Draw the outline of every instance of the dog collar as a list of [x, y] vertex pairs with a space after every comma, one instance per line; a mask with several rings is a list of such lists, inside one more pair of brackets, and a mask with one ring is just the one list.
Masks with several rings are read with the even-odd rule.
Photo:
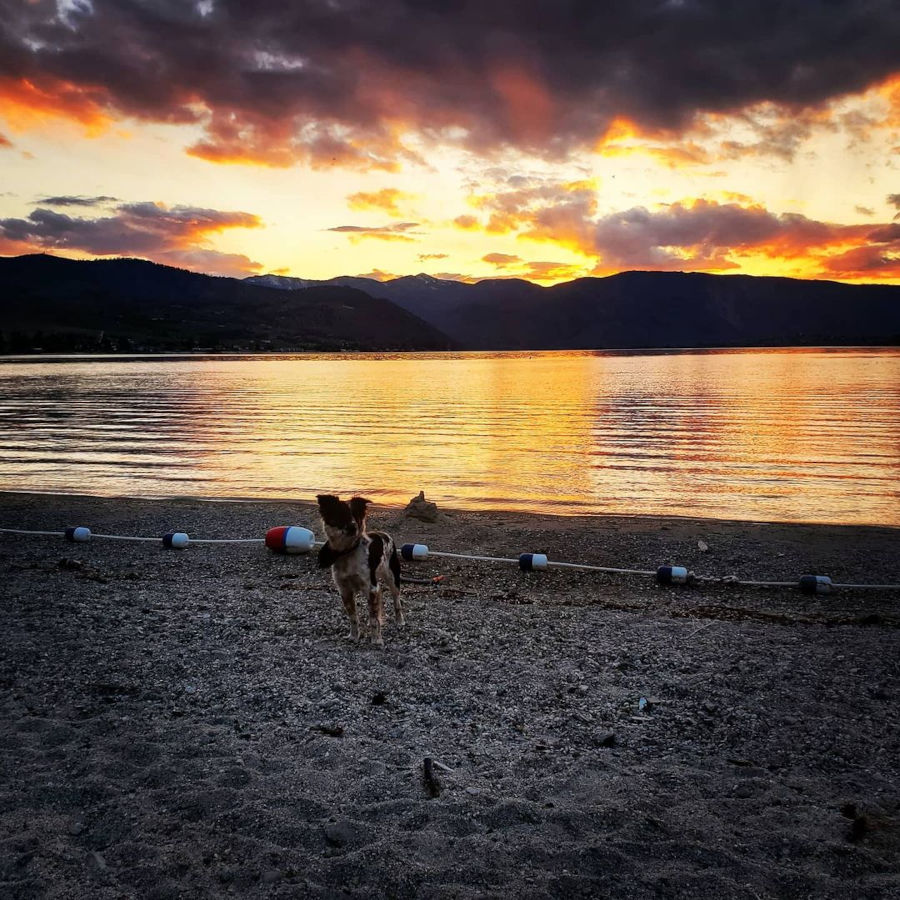
[[319, 568], [327, 568], [333, 565], [339, 559], [351, 553], [359, 547], [362, 539], [358, 538], [349, 548], [341, 551], [335, 551], [327, 541], [320, 549], [318, 556], [318, 564]]

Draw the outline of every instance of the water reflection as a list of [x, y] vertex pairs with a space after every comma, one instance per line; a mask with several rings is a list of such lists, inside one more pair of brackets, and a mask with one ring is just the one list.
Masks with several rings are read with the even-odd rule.
[[689, 515], [755, 519], [900, 524], [896, 506], [900, 468], [900, 352], [889, 350], [794, 350], [623, 354], [582, 353], [417, 355], [0, 363], [0, 488], [112, 495], [307, 498], [323, 490], [363, 492], [382, 503], [403, 503], [420, 488], [448, 507]]

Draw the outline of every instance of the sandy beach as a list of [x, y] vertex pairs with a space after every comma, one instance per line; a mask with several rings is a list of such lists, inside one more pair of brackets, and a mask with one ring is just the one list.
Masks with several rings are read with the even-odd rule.
[[[0, 493], [0, 527], [45, 530], [85, 524], [98, 534], [157, 535], [180, 529], [197, 538], [259, 537], [259, 544], [194, 544], [179, 552], [158, 544], [0, 534], [0, 895], [12, 898], [340, 897], [893, 898], [900, 895], [900, 730], [897, 726], [900, 651], [900, 590], [842, 591], [809, 597], [789, 588], [664, 587], [647, 578], [565, 570], [526, 573], [511, 565], [434, 558], [403, 569], [414, 577], [446, 576], [439, 586], [406, 585], [407, 626], [399, 630], [388, 611], [384, 649], [350, 643], [337, 592], [312, 555], [278, 556], [261, 544], [268, 527], [297, 523], [322, 533], [311, 503], [163, 502]], [[613, 517], [579, 518], [445, 511], [431, 524], [376, 505], [369, 524], [436, 550], [502, 556], [544, 551], [554, 560], [635, 568], [681, 563], [700, 574], [788, 580], [813, 572], [841, 582], [900, 583], [900, 529]]]

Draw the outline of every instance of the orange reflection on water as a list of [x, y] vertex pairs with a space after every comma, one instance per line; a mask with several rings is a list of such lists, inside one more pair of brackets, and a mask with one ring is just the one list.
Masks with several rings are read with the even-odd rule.
[[364, 493], [376, 501], [397, 506], [422, 489], [442, 506], [575, 513], [659, 514], [766, 520], [900, 524], [897, 507], [900, 466], [900, 351], [850, 349], [640, 353], [578, 353], [320, 356], [0, 364], [0, 488], [65, 491], [107, 495], [310, 498], [319, 492]]

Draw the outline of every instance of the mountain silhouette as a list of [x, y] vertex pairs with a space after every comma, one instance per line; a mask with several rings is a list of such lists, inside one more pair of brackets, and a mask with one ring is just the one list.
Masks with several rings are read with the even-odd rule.
[[76, 261], [41, 254], [0, 259], [0, 350], [23, 353], [36, 349], [54, 352], [113, 350], [121, 351], [240, 350], [442, 350], [457, 346], [439, 331], [386, 299], [373, 297], [352, 288], [330, 284], [288, 291], [255, 285], [238, 279], [209, 276], [135, 259]]

